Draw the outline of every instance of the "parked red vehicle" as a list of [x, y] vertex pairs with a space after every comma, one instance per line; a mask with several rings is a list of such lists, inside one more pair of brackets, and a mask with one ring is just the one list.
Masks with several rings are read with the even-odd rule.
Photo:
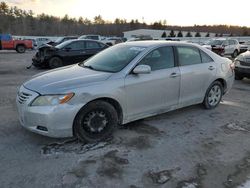
[[0, 50], [15, 50], [19, 53], [23, 53], [27, 50], [25, 49], [33, 49], [33, 44], [32, 40], [25, 40], [17, 39], [19, 40], [13, 39], [14, 38], [10, 35], [0, 35]]

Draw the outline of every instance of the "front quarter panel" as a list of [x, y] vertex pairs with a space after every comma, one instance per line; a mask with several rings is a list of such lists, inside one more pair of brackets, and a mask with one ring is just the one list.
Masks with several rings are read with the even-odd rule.
[[114, 100], [118, 102], [120, 105], [122, 109], [123, 113], [123, 118], [125, 121], [126, 117], [126, 105], [125, 101], [124, 84], [124, 78], [116, 78], [112, 79], [112, 76], [110, 79], [97, 83], [96, 84], [87, 86], [88, 87], [79, 88], [74, 91], [75, 95], [70, 102], [72, 104], [81, 104], [83, 108], [87, 103], [88, 103], [92, 101], [105, 98], [109, 98]]

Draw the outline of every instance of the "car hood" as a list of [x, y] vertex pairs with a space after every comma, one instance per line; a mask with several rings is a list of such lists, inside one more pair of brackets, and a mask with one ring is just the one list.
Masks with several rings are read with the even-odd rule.
[[245, 58], [250, 58], [250, 51], [247, 51], [241, 54], [239, 54]]
[[210, 50], [212, 49], [212, 46], [210, 45], [201, 45], [204, 47]]
[[55, 47], [49, 44], [42, 44], [39, 48], [39, 50], [48, 49], [55, 49]]
[[57, 69], [38, 74], [34, 76], [28, 81], [24, 83], [24, 87], [33, 91], [37, 92], [41, 94], [58, 94], [68, 92], [71, 90], [90, 85], [95, 84], [96, 84], [101, 81], [103, 81], [109, 78], [112, 74], [113, 73], [102, 72], [96, 71], [81, 67], [77, 65], [70, 66], [64, 67]]

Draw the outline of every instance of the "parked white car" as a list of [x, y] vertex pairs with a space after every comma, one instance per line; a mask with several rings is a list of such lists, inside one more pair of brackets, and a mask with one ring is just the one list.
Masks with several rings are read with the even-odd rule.
[[229, 55], [234, 58], [239, 54], [240, 50], [240, 45], [238, 41], [239, 40], [233, 39], [220, 38], [216, 39], [213, 39], [209, 41], [206, 45], [204, 45], [202, 46], [218, 54], [219, 55], [223, 56], [225, 55]]
[[120, 42], [117, 42], [117, 39], [113, 38], [108, 38], [98, 35], [83, 35], [78, 38], [80, 39], [89, 39], [93, 40], [100, 41], [103, 43], [109, 45], [107, 46], [112, 46]]
[[246, 41], [246, 42], [240, 44], [240, 53], [246, 52], [246, 51], [250, 50], [250, 41]]
[[116, 126], [191, 105], [202, 103], [206, 109], [211, 109], [216, 107], [220, 102], [223, 95], [231, 89], [234, 79], [233, 62], [227, 58], [221, 57], [210, 51], [198, 45], [179, 42], [155, 41], [140, 41], [123, 43], [110, 47], [82, 63], [38, 74], [23, 84], [20, 88], [16, 99], [21, 125], [31, 131], [44, 135], [54, 137], [62, 137], [75, 136], [84, 141], [95, 142], [106, 138], [110, 136]]

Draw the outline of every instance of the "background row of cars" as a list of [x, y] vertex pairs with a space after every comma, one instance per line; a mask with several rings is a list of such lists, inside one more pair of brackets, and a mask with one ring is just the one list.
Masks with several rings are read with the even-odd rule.
[[[94, 55], [104, 49], [116, 44], [120, 43], [127, 41], [119, 37], [105, 37], [98, 35], [84, 35], [79, 37], [77, 36], [68, 36], [60, 37], [54, 40], [44, 37], [33, 39], [33, 47], [39, 50], [36, 53], [32, 60], [34, 66], [39, 67], [44, 67], [55, 68], [83, 61]], [[250, 41], [240, 42], [236, 39], [226, 38], [214, 38], [207, 41], [203, 43], [197, 43], [200, 45], [222, 56], [230, 56], [234, 59], [236, 68], [235, 71], [236, 75], [236, 79], [240, 80], [246, 77], [250, 78]], [[143, 37], [136, 37], [128, 40], [127, 42], [133, 41], [146, 40], [158, 40], [153, 38]], [[168, 38], [164, 40], [172, 40], [176, 41], [176, 39]], [[185, 41], [188, 42], [194, 43], [196, 42], [190, 41]]]
[[34, 44], [35, 49], [36, 49], [44, 45], [44, 44], [48, 44], [54, 46], [55, 46], [69, 40], [80, 39], [89, 39], [93, 40], [100, 41], [110, 46], [126, 41], [126, 39], [121, 37], [106, 37], [99, 35], [83, 35], [79, 37], [77, 36], [67, 36], [59, 37], [55, 39], [51, 40], [50, 38], [43, 37], [35, 38], [37, 39], [32, 39]]

